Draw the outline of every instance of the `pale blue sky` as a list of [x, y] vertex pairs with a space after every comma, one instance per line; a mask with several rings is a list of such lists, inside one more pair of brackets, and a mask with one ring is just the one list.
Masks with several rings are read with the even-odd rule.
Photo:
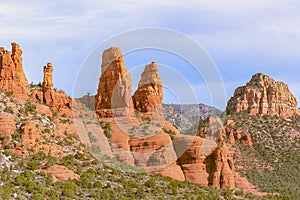
[[[300, 2], [296, 0], [230, 0], [226, 1], [220, 0], [203, 1], [199, 0], [184, 1], [178, 0], [153, 0], [149, 1], [133, 0], [112, 0], [108, 1], [84, 0], [65, 0], [41, 1], [33, 0], [21, 1], [12, 0], [0, 2], [0, 46], [4, 46], [9, 49], [11, 40], [19, 43], [24, 52], [23, 57], [24, 69], [29, 82], [37, 83], [42, 81], [42, 67], [48, 62], [52, 62], [54, 66], [54, 83], [56, 87], [64, 90], [71, 95], [76, 77], [81, 65], [88, 56], [91, 51], [104, 41], [115, 35], [128, 30], [145, 27], [157, 27], [166, 28], [181, 32], [191, 38], [204, 47], [218, 68], [224, 83], [227, 99], [232, 95], [234, 88], [247, 82], [254, 73], [261, 72], [268, 74], [276, 79], [286, 82], [296, 97], [300, 100], [300, 84], [299, 80], [300, 68]], [[150, 57], [140, 54], [124, 56], [127, 68], [143, 65], [153, 60], [171, 66], [186, 65], [175, 59], [168, 59], [168, 64], [164, 61], [163, 54], [152, 52]], [[211, 104], [206, 88], [202, 80], [192, 79], [188, 83], [197, 88], [196, 97], [197, 101], [204, 103]], [[165, 102], [173, 101], [167, 91]], [[192, 99], [186, 99], [184, 103], [192, 103]], [[91, 87], [87, 87], [88, 92], [93, 92]], [[139, 77], [133, 83], [135, 88]], [[96, 89], [98, 79], [94, 84]]]

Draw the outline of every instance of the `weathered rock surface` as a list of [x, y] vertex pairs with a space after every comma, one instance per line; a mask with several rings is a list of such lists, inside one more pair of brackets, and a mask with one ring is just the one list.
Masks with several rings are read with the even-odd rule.
[[197, 134], [201, 136], [192, 136], [182, 135], [176, 136], [173, 140], [175, 150], [178, 158], [176, 163], [180, 164], [185, 176], [186, 180], [203, 185], [210, 185], [216, 188], [227, 189], [232, 189], [235, 187], [234, 174], [234, 164], [233, 159], [234, 151], [227, 146], [226, 143], [229, 133], [227, 135], [227, 130], [223, 127], [222, 122], [219, 118], [210, 117], [206, 120], [207, 126], [201, 128]]
[[276, 115], [285, 118], [292, 116], [298, 112], [298, 104], [296, 99], [290, 91], [288, 87], [285, 83], [274, 80], [268, 76], [261, 73], [253, 75], [251, 80], [245, 86], [239, 87], [235, 90], [234, 95], [228, 102], [226, 109], [227, 113], [238, 112], [236, 113], [245, 111], [252, 115], [260, 114], [261, 115], [268, 115], [272, 116]]
[[12, 134], [16, 131], [15, 116], [12, 114], [0, 113], [0, 136], [7, 136], [11, 137]]
[[218, 149], [213, 153], [214, 159], [214, 163], [212, 164], [214, 168], [213, 170], [212, 177], [212, 186], [219, 189], [234, 189], [235, 187], [235, 183], [232, 158], [231, 160], [229, 157], [229, 150], [226, 145], [226, 143], [222, 143]]
[[59, 165], [55, 165], [41, 171], [52, 174], [53, 177], [53, 181], [63, 181], [75, 179], [77, 180], [80, 179], [80, 176], [67, 168], [64, 166]]
[[52, 76], [53, 68], [52, 64], [50, 63], [49, 63], [45, 66], [44, 67], [44, 77], [42, 85], [43, 91], [43, 98], [42, 102], [46, 103], [48, 105], [55, 110], [64, 109], [64, 108], [71, 109], [72, 107], [72, 100], [69, 96], [68, 97], [64, 91], [58, 91], [53, 88]]
[[0, 48], [0, 88], [8, 92], [12, 91], [14, 92], [14, 96], [20, 99], [27, 99], [26, 90], [27, 92], [26, 87], [28, 86], [28, 82], [24, 73], [22, 65], [22, 51], [19, 46], [19, 45], [15, 43], [11, 43], [12, 47], [12, 51], [10, 52], [8, 51], [3, 47]]
[[47, 89], [53, 89], [53, 85], [52, 78], [53, 67], [51, 63], [47, 63], [46, 67], [45, 65], [43, 69], [44, 75], [42, 86], [44, 90]]
[[98, 117], [105, 117], [132, 116], [134, 115], [132, 98], [131, 96], [132, 88], [132, 84], [130, 75], [127, 70], [124, 64], [123, 57], [120, 49], [116, 47], [111, 47], [103, 52], [102, 59], [101, 72], [101, 76], [99, 81], [98, 90], [95, 101], [95, 109]]
[[163, 92], [162, 85], [162, 81], [160, 76], [158, 72], [158, 67], [157, 63], [153, 62], [150, 64], [146, 65], [144, 70], [141, 76], [141, 79], [138, 84], [138, 88], [133, 97], [134, 108], [143, 113], [142, 116], [143, 118], [148, 119], [152, 121], [164, 121], [163, 111], [162, 106]]
[[35, 89], [31, 91], [31, 96], [35, 99], [39, 100], [41, 102], [46, 104], [55, 111], [58, 111], [58, 114], [61, 115], [65, 114], [69, 116], [71, 116], [71, 110], [73, 106], [73, 102], [71, 97], [67, 96], [67, 94], [63, 91], [59, 91], [55, 89], [54, 90], [52, 78], [53, 67], [51, 63], [47, 63], [47, 65], [43, 67], [44, 77], [42, 85], [42, 89]]
[[191, 182], [203, 185], [207, 185], [209, 184], [208, 179], [209, 175], [206, 171], [206, 165], [204, 162], [205, 159], [200, 157], [201, 151], [201, 149], [204, 139], [197, 136], [176, 136], [173, 140], [174, 148], [178, 158], [177, 162], [181, 167], [184, 174], [186, 180], [191, 181]]
[[36, 125], [30, 122], [26, 122], [21, 128], [21, 134], [22, 132], [21, 139], [22, 143], [26, 148], [30, 149], [34, 148], [39, 144], [38, 140], [41, 139], [41, 132], [36, 126]]

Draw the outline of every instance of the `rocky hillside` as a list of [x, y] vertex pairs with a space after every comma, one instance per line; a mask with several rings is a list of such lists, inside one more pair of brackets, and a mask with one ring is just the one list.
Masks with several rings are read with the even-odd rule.
[[163, 104], [163, 111], [165, 118], [175, 126], [179, 131], [184, 132], [190, 129], [194, 125], [198, 123], [199, 121], [204, 120], [208, 117], [211, 116], [221, 116], [222, 112], [222, 111], [216, 108], [202, 104]]
[[[186, 180], [204, 186], [210, 186], [220, 189], [235, 189], [236, 187], [244, 189], [242, 184], [237, 186], [237, 181], [242, 182], [239, 175], [235, 170], [234, 163], [235, 148], [234, 143], [229, 142], [225, 133], [221, 138], [217, 132], [223, 133], [227, 131], [222, 128], [222, 122], [217, 121], [217, 126], [212, 129], [209, 124], [201, 129], [201, 133], [192, 135], [184, 135], [167, 120], [163, 117], [162, 100], [163, 96], [162, 89], [162, 81], [159, 75], [157, 63], [153, 62], [145, 67], [145, 69], [141, 76], [138, 88], [133, 97], [127, 95], [131, 92], [131, 84], [128, 72], [124, 64], [122, 55], [120, 49], [113, 47], [104, 51], [102, 58], [102, 63], [101, 68], [102, 73], [99, 80], [98, 91], [95, 100], [96, 113], [109, 140], [112, 154], [119, 160], [127, 164], [141, 168], [150, 173], [161, 174], [181, 181]], [[187, 106], [187, 112], [184, 114], [191, 113], [196, 119], [197, 114], [192, 113], [194, 106]], [[215, 109], [207, 107], [206, 114]], [[88, 100], [88, 96], [84, 96], [82, 100], [93, 102]], [[170, 107], [173, 111], [180, 108]], [[258, 193], [255, 189], [256, 194], [267, 195], [267, 194]]]
[[[101, 75], [99, 79], [98, 92], [94, 99], [88, 94], [80, 100], [88, 103], [83, 104], [79, 101], [73, 100], [63, 92], [55, 89], [52, 80], [53, 65], [49, 63], [40, 70], [44, 73], [43, 83], [38, 85], [29, 84], [22, 68], [22, 51], [17, 43], [12, 43], [12, 52], [0, 47], [0, 147], [0, 199], [173, 199], [260, 199], [257, 195], [275, 199], [297, 197], [299, 178], [297, 174], [299, 159], [294, 155], [299, 149], [299, 117], [293, 106], [286, 107], [286, 97], [293, 97], [279, 88], [280, 94], [283, 98], [279, 101], [274, 101], [279, 108], [273, 117], [268, 117], [268, 113], [256, 113], [265, 115], [249, 115], [245, 112], [227, 112], [233, 114], [222, 120], [217, 117], [209, 117], [198, 124], [194, 135], [184, 135], [168, 121], [163, 112], [163, 104], [162, 81], [159, 75], [159, 69], [155, 61], [145, 66], [137, 91], [131, 96], [131, 78], [124, 64], [120, 49], [114, 47], [105, 51], [102, 56]], [[195, 104], [182, 109], [170, 104], [168, 110], [172, 110], [169, 114], [178, 112], [190, 120], [197, 120], [194, 113]], [[233, 98], [239, 106], [243, 100], [238, 92]], [[200, 107], [207, 113], [215, 112], [213, 108]], [[279, 114], [289, 112], [295, 110], [295, 115], [291, 116]], [[292, 174], [287, 176], [288, 168]]]
[[262, 191], [272, 193], [279, 193], [287, 199], [298, 199], [300, 195], [300, 179], [299, 168], [300, 158], [299, 154], [300, 146], [300, 116], [296, 115], [287, 119], [276, 116], [270, 116], [266, 115], [263, 117], [256, 115], [251, 116], [244, 113], [227, 116], [231, 123], [229, 126], [231, 129], [239, 131], [244, 134], [248, 134], [248, 138], [251, 138], [251, 145], [246, 147], [241, 143], [237, 143], [236, 148], [236, 153], [235, 164], [238, 171], [252, 183], [256, 186], [262, 189]]
[[[174, 125], [179, 131], [184, 132], [190, 129], [196, 124], [200, 121], [205, 119], [210, 116], [221, 116], [221, 115], [223, 111], [219, 109], [203, 104], [162, 104], [163, 114], [165, 119]], [[77, 100], [86, 106], [91, 110], [94, 110], [95, 100], [95, 95], [92, 95], [89, 93], [80, 98], [77, 98]]]

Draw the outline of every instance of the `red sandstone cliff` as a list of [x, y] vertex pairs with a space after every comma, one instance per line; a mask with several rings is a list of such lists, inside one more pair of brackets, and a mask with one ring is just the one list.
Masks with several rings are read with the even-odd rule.
[[284, 118], [288, 118], [298, 112], [298, 105], [296, 99], [290, 91], [288, 87], [285, 83], [274, 80], [268, 76], [260, 73], [253, 75], [251, 80], [245, 86], [239, 87], [235, 90], [234, 95], [228, 102], [226, 109], [227, 113], [236, 112], [240, 112], [245, 111], [252, 115], [260, 114], [261, 115], [275, 115], [280, 116]]

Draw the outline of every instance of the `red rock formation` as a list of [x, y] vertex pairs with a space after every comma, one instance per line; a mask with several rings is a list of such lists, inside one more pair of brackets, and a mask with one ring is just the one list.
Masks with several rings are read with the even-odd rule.
[[176, 136], [173, 140], [174, 148], [178, 158], [177, 162], [181, 167], [183, 171], [186, 180], [193, 182], [198, 184], [207, 186], [209, 182], [208, 181], [209, 174], [206, 171], [206, 164], [204, 163], [205, 157], [204, 159], [201, 155], [201, 150], [203, 143], [204, 139], [197, 136], [188, 136], [178, 135], [180, 136]]
[[64, 181], [73, 179], [78, 180], [80, 179], [80, 176], [67, 168], [65, 166], [55, 165], [41, 171], [52, 174], [53, 177], [53, 181]]
[[[33, 93], [33, 97], [46, 104], [56, 111], [67, 109], [68, 110], [72, 108], [72, 101], [71, 97], [67, 96], [65, 92], [63, 91], [58, 91], [55, 89], [53, 87], [52, 77], [53, 67], [51, 63], [48, 63], [47, 66], [44, 66], [44, 77], [42, 85], [42, 91], [36, 90], [31, 93]], [[69, 114], [70, 116], [70, 112], [65, 112]]]
[[141, 80], [139, 82], [137, 91], [134, 93], [133, 100], [135, 109], [143, 113], [142, 117], [153, 121], [164, 121], [162, 106], [163, 93], [162, 86], [162, 81], [158, 72], [158, 68], [157, 63], [153, 62], [150, 64], [146, 65], [146, 66], [141, 76]]
[[41, 139], [41, 131], [35, 126], [36, 125], [30, 122], [28, 122], [22, 126], [21, 129], [21, 134], [22, 132], [21, 138], [22, 144], [29, 149], [36, 147], [36, 145], [40, 145], [39, 144], [38, 140]]
[[47, 89], [53, 89], [53, 85], [52, 78], [53, 67], [51, 63], [47, 63], [46, 67], [45, 65], [43, 69], [44, 75], [43, 82], [42, 86], [44, 90]]
[[226, 143], [222, 143], [213, 154], [214, 158], [213, 168], [212, 179], [212, 185], [214, 188], [223, 189], [233, 189], [235, 188], [235, 184], [233, 166], [232, 160], [228, 158], [229, 153], [229, 149], [227, 148]]
[[0, 88], [6, 91], [12, 91], [14, 92], [14, 96], [18, 98], [19, 99], [26, 99], [27, 95], [25, 95], [27, 90], [26, 91], [26, 86], [28, 86], [28, 82], [25, 76], [22, 65], [22, 51], [19, 46], [15, 43], [12, 43], [12, 51], [11, 53], [3, 48], [2, 46], [0, 49]]
[[9, 136], [9, 137], [16, 131], [15, 116], [12, 114], [0, 113], [0, 136]]
[[95, 107], [98, 117], [102, 118], [109, 117], [132, 116], [134, 115], [132, 98], [131, 96], [132, 88], [132, 84], [130, 75], [127, 70], [124, 64], [123, 57], [120, 49], [116, 47], [111, 47], [103, 52], [102, 59], [101, 72], [101, 76], [99, 81], [98, 90], [95, 101]]
[[282, 82], [278, 82], [266, 75], [259, 73], [254, 75], [250, 81], [245, 86], [239, 87], [235, 90], [234, 95], [228, 102], [226, 109], [227, 113], [247, 111], [250, 115], [254, 115], [258, 114], [263, 115], [276, 115], [285, 118], [292, 116], [296, 113], [298, 113], [298, 106], [296, 98], [293, 95], [286, 84]]

